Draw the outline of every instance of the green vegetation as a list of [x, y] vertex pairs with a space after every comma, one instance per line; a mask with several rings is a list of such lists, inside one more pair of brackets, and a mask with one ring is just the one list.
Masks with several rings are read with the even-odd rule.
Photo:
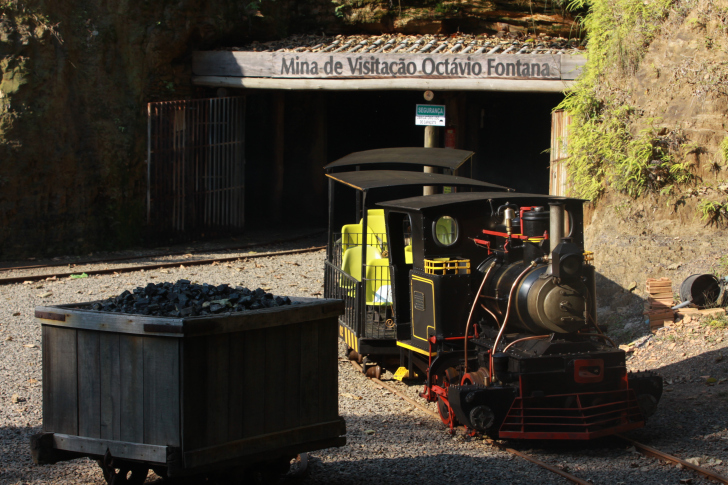
[[728, 201], [721, 202], [704, 200], [698, 204], [697, 209], [701, 216], [702, 221], [709, 225], [724, 226], [728, 221]]
[[721, 157], [724, 162], [728, 162], [728, 136], [727, 136], [723, 138], [719, 147], [719, 153]]
[[720, 314], [722, 315], [717, 315], [712, 317], [708, 317], [700, 322], [702, 327], [709, 327], [713, 329], [724, 329], [728, 328], [728, 317], [724, 314]]
[[718, 268], [721, 273], [725, 275], [728, 275], [728, 255], [725, 255], [720, 257], [718, 265]]
[[574, 195], [596, 201], [608, 187], [636, 198], [646, 192], [671, 193], [676, 185], [688, 183], [694, 180], [691, 163], [684, 158], [694, 147], [689, 146], [679, 130], [658, 129], [655, 125], [657, 120], [645, 120], [650, 127], [635, 134], [630, 129], [631, 125], [640, 116], [628, 102], [628, 96], [610, 85], [609, 79], [634, 74], [647, 49], [676, 0], [572, 0], [568, 7], [573, 10], [589, 7], [587, 15], [581, 20], [588, 37], [587, 63], [575, 87], [558, 108], [567, 110], [572, 117], [569, 140], [570, 162], [569, 167], [574, 183]]

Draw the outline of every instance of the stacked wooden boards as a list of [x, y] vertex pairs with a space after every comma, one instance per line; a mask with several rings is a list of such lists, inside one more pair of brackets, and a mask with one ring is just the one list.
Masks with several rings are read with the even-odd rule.
[[672, 283], [670, 279], [665, 277], [658, 279], [647, 278], [646, 289], [648, 296], [647, 307], [644, 315], [648, 317], [650, 325], [650, 330], [654, 332], [657, 329], [663, 327], [666, 321], [672, 322], [674, 319], [674, 311], [670, 309], [673, 305]]
[[344, 444], [345, 424], [338, 414], [337, 318], [343, 311], [343, 301], [319, 299], [293, 299], [297, 304], [261, 310], [187, 318], [150, 317], [79, 309], [80, 304], [36, 308], [36, 318], [41, 322], [43, 343], [43, 436], [34, 442], [47, 449], [33, 456], [51, 456], [51, 462], [83, 456], [100, 457], [109, 451], [114, 458], [145, 463], [151, 467], [163, 466], [170, 477], [263, 461]]

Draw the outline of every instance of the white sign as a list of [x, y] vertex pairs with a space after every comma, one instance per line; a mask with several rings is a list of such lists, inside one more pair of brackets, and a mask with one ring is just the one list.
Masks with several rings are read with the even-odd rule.
[[416, 107], [416, 117], [415, 121], [417, 126], [446, 126], [445, 119], [445, 105], [440, 105], [418, 104]]

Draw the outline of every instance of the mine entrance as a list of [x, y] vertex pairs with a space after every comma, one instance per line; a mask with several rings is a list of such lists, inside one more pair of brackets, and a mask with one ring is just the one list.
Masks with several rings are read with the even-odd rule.
[[[424, 146], [424, 127], [416, 126], [414, 120], [416, 103], [424, 103], [422, 91], [340, 91], [316, 92], [248, 91], [247, 154], [247, 217], [249, 226], [263, 226], [273, 221], [325, 225], [327, 192], [322, 166], [354, 151], [401, 146]], [[475, 158], [460, 169], [460, 175], [511, 187], [518, 191], [549, 194], [549, 150], [551, 142], [551, 111], [563, 98], [562, 93], [525, 93], [458, 91], [437, 92], [433, 103], [446, 105], [448, 127], [439, 129], [438, 145], [475, 151]]]

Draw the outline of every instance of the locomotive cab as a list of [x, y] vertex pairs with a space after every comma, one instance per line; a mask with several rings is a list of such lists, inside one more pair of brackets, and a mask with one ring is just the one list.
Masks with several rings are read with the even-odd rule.
[[[485, 192], [423, 196], [380, 203], [386, 213], [396, 335], [404, 366], [418, 369], [426, 378], [422, 397], [437, 403], [441, 418], [450, 428], [460, 423], [473, 431], [504, 438], [590, 439], [643, 426], [646, 418], [654, 412], [662, 391], [662, 378], [652, 374], [627, 375], [624, 353], [602, 331], [596, 321], [595, 274], [591, 254], [584, 251], [582, 200], [530, 194]], [[411, 263], [404, 258], [406, 243], [411, 243]]]

